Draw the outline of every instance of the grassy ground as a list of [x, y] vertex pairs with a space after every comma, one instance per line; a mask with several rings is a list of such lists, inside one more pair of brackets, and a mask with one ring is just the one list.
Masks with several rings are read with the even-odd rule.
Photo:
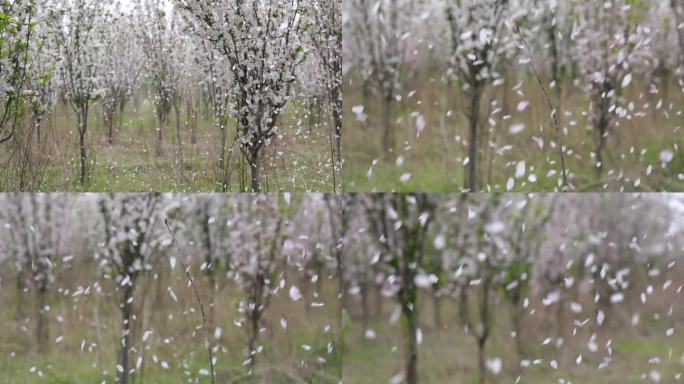
[[[404, 88], [401, 101], [396, 102], [391, 120], [396, 143], [395, 152], [385, 155], [382, 146], [382, 103], [371, 94], [365, 101], [360, 81], [354, 74], [347, 77], [344, 90], [344, 105], [345, 191], [429, 191], [436, 192], [461, 191], [464, 185], [464, 161], [467, 157], [467, 125], [464, 113], [465, 99], [459, 98], [459, 84], [447, 84], [437, 76], [431, 78], [429, 74], [412, 74]], [[668, 94], [653, 95], [647, 92], [647, 87], [636, 82], [625, 92], [625, 97], [635, 104], [629, 119], [621, 119], [608, 139], [603, 176], [597, 179], [591, 155], [596, 148], [595, 133], [588, 128], [587, 113], [589, 102], [578, 88], [568, 84], [562, 107], [562, 142], [568, 149], [566, 157], [567, 167], [572, 183], [577, 191], [629, 191], [684, 190], [684, 136], [682, 132], [684, 125], [684, 95], [678, 90], [674, 79], [670, 79]], [[558, 187], [561, 166], [557, 148], [551, 146], [555, 133], [543, 95], [534, 77], [510, 78], [504, 85], [488, 89], [482, 111], [482, 141], [478, 171], [483, 190], [506, 191], [509, 177], [515, 179], [514, 191], [552, 191]], [[351, 109], [357, 105], [363, 105], [368, 119], [365, 123], [358, 121]], [[666, 166], [661, 165], [659, 156], [662, 150], [672, 151], [675, 159]], [[514, 178], [516, 166], [520, 161], [525, 161], [527, 173], [521, 179]], [[416, 125], [419, 114], [425, 118], [425, 129], [418, 138]], [[509, 127], [524, 123], [525, 130], [517, 134], [510, 134]], [[530, 105], [519, 113], [517, 106], [525, 100]], [[409, 174], [411, 179], [401, 182], [401, 176]], [[535, 174], [536, 180], [530, 180], [529, 174]], [[498, 106], [490, 103], [493, 99], [498, 101]]]
[[[72, 384], [114, 383], [121, 322], [117, 306], [119, 294], [113, 293], [111, 282], [86, 278], [83, 273], [66, 272], [57, 278], [65, 282], [49, 298], [50, 343], [48, 353], [38, 353], [34, 333], [35, 321], [32, 295], [29, 291], [20, 296], [26, 316], [18, 317], [17, 294], [12, 282], [10, 271], [6, 269], [0, 287], [0, 323], [4, 326], [0, 336], [0, 384], [62, 383]], [[134, 303], [137, 315], [133, 324], [133, 349], [131, 363], [134, 367], [139, 356], [143, 357], [142, 366], [134, 376], [135, 384], [209, 383], [209, 377], [199, 372], [208, 368], [207, 353], [203, 343], [205, 333], [197, 304], [184, 276], [177, 270], [175, 274], [163, 276], [161, 284], [150, 277], [143, 278], [137, 288]], [[341, 365], [336, 341], [337, 317], [333, 288], [337, 285], [332, 281], [325, 281], [321, 295], [315, 300], [326, 305], [307, 309], [305, 301], [292, 302], [286, 292], [273, 298], [259, 342], [264, 348], [257, 358], [257, 374], [264, 383], [311, 383], [334, 384], [339, 380]], [[212, 327], [212, 342], [215, 347], [217, 383], [249, 383], [243, 363], [246, 344], [246, 330], [240, 326], [237, 305], [242, 291], [229, 284], [216, 295], [214, 324], [223, 330], [218, 337]], [[195, 278], [206, 307], [209, 300], [209, 287], [205, 279]], [[80, 287], [89, 288], [88, 294], [73, 295]], [[141, 341], [146, 330], [153, 332], [146, 342]], [[175, 302], [166, 288], [170, 287], [179, 299]]]
[[[222, 173], [217, 162], [219, 151], [219, 131], [210, 118], [198, 117], [198, 139], [196, 144], [191, 144], [190, 126], [185, 127], [186, 113], [184, 107], [181, 114], [182, 162], [178, 151], [175, 118], [173, 111], [163, 133], [163, 150], [161, 155], [157, 154], [156, 120], [151, 103], [147, 100], [142, 100], [127, 107], [121, 126], [116, 117], [114, 144], [109, 146], [100, 106], [96, 104], [91, 110], [87, 138], [90, 175], [86, 191], [166, 191], [189, 192], [221, 190]], [[303, 102], [291, 101], [281, 117], [278, 135], [264, 148], [262, 166], [262, 189], [270, 191], [333, 191], [333, 183], [330, 165], [330, 148], [328, 126], [323, 124], [309, 131], [308, 107]], [[74, 112], [63, 105], [58, 105], [50, 122], [46, 122], [43, 131], [47, 131], [47, 138], [36, 152], [44, 163], [39, 181], [32, 189], [43, 191], [80, 191], [78, 138]], [[227, 147], [234, 150], [229, 159], [229, 191], [240, 191], [249, 187], [249, 166], [243, 163], [239, 149], [235, 143], [235, 124], [232, 120], [228, 125]]]
[[[593, 332], [588, 325], [577, 327], [577, 333], [573, 336], [573, 321], [568, 317], [564, 348], [559, 349], [554, 345], [556, 335], [552, 321], [547, 318], [541, 307], [525, 318], [523, 327], [525, 359], [529, 360], [531, 366], [520, 369], [508, 314], [503, 303], [495, 307], [495, 328], [486, 346], [487, 359], [501, 358], [503, 365], [501, 372], [496, 375], [488, 371], [487, 383], [582, 383], [586, 384], [651, 382], [650, 375], [652, 370], [660, 374], [662, 383], [682, 382], [684, 369], [684, 335], [680, 334], [678, 326], [684, 319], [680, 313], [674, 336], [666, 337], [666, 329], [674, 325], [663, 316], [669, 305], [659, 307], [660, 317], [654, 316], [654, 312], [642, 311], [640, 324], [632, 327], [629, 322], [609, 325], [596, 332], [597, 352], [591, 352], [587, 346]], [[418, 357], [419, 383], [477, 384], [477, 347], [473, 337], [465, 332], [458, 324], [455, 306], [447, 301], [443, 302], [443, 327], [437, 328], [433, 323], [431, 302], [424, 300], [421, 305], [421, 327], [423, 338]], [[387, 321], [396, 303], [386, 300], [382, 316], [373, 318], [369, 327], [376, 332], [376, 339], [363, 339], [361, 326], [358, 321], [352, 321], [345, 339], [343, 374], [345, 383], [386, 383], [403, 369], [403, 345], [401, 320], [392, 324]], [[606, 368], [597, 369], [608, 355], [613, 360]], [[579, 323], [592, 315], [576, 316]], [[551, 366], [551, 360], [558, 360], [558, 370]], [[551, 343], [542, 345], [547, 336], [553, 338]], [[577, 365], [577, 357], [581, 353], [583, 361]], [[358, 317], [358, 308], [354, 307], [351, 312]], [[607, 344], [611, 347], [612, 355], [608, 354]]]

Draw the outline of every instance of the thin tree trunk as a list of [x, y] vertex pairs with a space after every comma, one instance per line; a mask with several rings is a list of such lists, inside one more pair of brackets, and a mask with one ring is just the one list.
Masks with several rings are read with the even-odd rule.
[[492, 280], [492, 276], [486, 276], [482, 285], [482, 303], [480, 309], [480, 319], [481, 329], [478, 336], [477, 334], [478, 350], [478, 367], [480, 384], [486, 384], [486, 361], [485, 346], [490, 333], [490, 323], [489, 319], [490, 311], [489, 303], [491, 286]]
[[36, 336], [39, 352], [43, 353], [47, 352], [49, 332], [45, 316], [44, 309], [46, 305], [46, 301], [47, 291], [45, 288], [38, 288], [37, 293], [36, 316]]
[[475, 93], [471, 96], [471, 103], [468, 117], [469, 119], [469, 133], [468, 152], [469, 156], [468, 167], [468, 176], [467, 187], [470, 192], [478, 192], [477, 173], [478, 136], [478, 129], [480, 110], [480, 105], [482, 93], [482, 89], [478, 87], [472, 91]]
[[394, 133], [393, 135], [391, 120], [392, 122], [392, 101], [391, 97], [389, 98], [383, 98], [384, 103], [383, 104], [384, 108], [383, 113], [383, 147], [386, 155], [390, 154], [394, 149]]
[[258, 150], [252, 150], [249, 162], [251, 173], [251, 192], [260, 192], [259, 168], [258, 155]]
[[186, 105], [186, 111], [187, 117], [186, 115], [187, 122], [190, 126], [191, 132], [191, 144], [197, 144], [197, 135], [195, 119], [196, 119], [193, 103], [191, 98], [188, 98]]
[[227, 130], [227, 120], [224, 116], [220, 116], [220, 127], [219, 125], [220, 133], [220, 150], [219, 169], [221, 170], [222, 184], [222, 191], [226, 192], [228, 188], [227, 175], [226, 152]]
[[16, 319], [19, 321], [23, 321], [25, 317], [24, 306], [23, 293], [25, 286], [24, 275], [20, 272], [16, 279]]
[[163, 140], [163, 136], [164, 118], [163, 113], [159, 113], [158, 115], [158, 119], [159, 125], [157, 132], [157, 156], [159, 156], [162, 154]]
[[434, 324], [437, 329], [441, 329], [442, 327], [441, 310], [441, 297], [437, 291], [433, 289], [432, 299], [433, 297], [433, 312]]
[[37, 143], [40, 144], [41, 142], [41, 128], [42, 120], [43, 118], [41, 113], [38, 113], [36, 117], [36, 123], [35, 125], [37, 137]]
[[119, 130], [121, 131], [123, 127], [124, 112], [126, 104], [126, 103], [122, 98], [119, 103]]
[[215, 323], [215, 305], [216, 287], [215, 278], [212, 276], [210, 279], [211, 283], [210, 292], [209, 312], [208, 317], [208, 321], [210, 328], [214, 328], [213, 327]]
[[[522, 327], [522, 317], [523, 315], [520, 304], [516, 303], [513, 309], [513, 326], [515, 334], [515, 343], [518, 360], [518, 362], [522, 361], [525, 355], [523, 342]], [[520, 367], [520, 365], [517, 366]]]
[[313, 98], [309, 98], [308, 105], [308, 133], [311, 134], [313, 129], [314, 123], [314, 102]]
[[603, 172], [604, 165], [604, 152], [606, 144], [606, 139], [607, 124], [604, 123], [604, 119], [602, 117], [599, 122], [598, 133], [598, 141], [596, 149], [596, 180], [600, 180]]
[[382, 289], [378, 284], [374, 284], [375, 290], [376, 301], [375, 310], [375, 315], [376, 317], [380, 317], [382, 313], [383, 306], [383, 302]]
[[364, 282], [362, 285], [360, 290], [362, 306], [362, 315], [363, 333], [364, 338], [369, 328], [369, 319], [368, 296], [368, 283]]
[[[250, 315], [250, 334], [248, 344], [248, 355], [249, 362], [247, 366], [251, 378], [250, 382], [254, 382], [254, 376], [256, 365], [257, 342], [258, 338], [259, 328], [259, 318], [260, 316], [256, 313], [252, 312]], [[255, 309], [254, 311], [259, 310]]]
[[174, 106], [176, 121], [176, 129], [178, 148], [179, 158], [181, 166], [182, 167], [183, 162], [182, 141], [181, 131], [180, 124], [180, 108], [177, 102], [176, 104], [175, 102]]
[[[340, 178], [339, 184], [342, 185], [342, 142], [341, 144], [342, 136], [342, 110], [341, 99], [339, 95], [339, 90], [335, 89], [333, 92], [332, 115], [334, 127], [335, 135], [336, 150], [337, 162], [337, 172], [339, 172]], [[319, 112], [318, 114], [320, 119], [320, 100], [319, 103]]]
[[80, 183], [82, 188], [84, 188], [86, 183], [87, 173], [86, 167], [87, 159], [87, 154], [86, 150], [85, 137], [87, 130], [87, 107], [82, 107], [78, 115], [79, 133], [80, 162]]
[[114, 110], [115, 106], [109, 107], [105, 106], [105, 120], [108, 132], [107, 135], [108, 143], [110, 146], [113, 145], [113, 136]]
[[486, 338], [478, 338], [478, 366], [479, 384], [486, 384], [486, 359], [485, 348]]
[[130, 336], [132, 313], [132, 304], [134, 288], [132, 282], [124, 286], [124, 289], [121, 306], [122, 316], [122, 325], [121, 346], [119, 362], [122, 369], [117, 369], [117, 384], [129, 384], [129, 358], [131, 335]]
[[418, 384], [418, 370], [417, 361], [418, 357], [417, 350], [417, 323], [416, 308], [406, 308], [406, 304], [405, 306], [404, 313], [406, 317], [407, 325], [407, 336], [406, 359], [406, 382], [409, 384]]

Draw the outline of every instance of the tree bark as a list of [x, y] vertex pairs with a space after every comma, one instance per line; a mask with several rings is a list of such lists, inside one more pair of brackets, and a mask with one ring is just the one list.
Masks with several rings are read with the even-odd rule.
[[[332, 115], [334, 127], [336, 148], [337, 166], [340, 177], [340, 185], [342, 185], [342, 142], [341, 144], [342, 136], [342, 111], [341, 98], [339, 95], [339, 91], [336, 87], [333, 92], [333, 98]], [[319, 119], [320, 117], [320, 100], [319, 102]]]
[[480, 106], [482, 94], [482, 90], [480, 86], [476, 86], [471, 96], [469, 114], [468, 113], [469, 125], [469, 131], [468, 154], [469, 158], [468, 167], [468, 176], [467, 187], [470, 192], [478, 192], [477, 173], [477, 165], [478, 143], [478, 129], [480, 113]]
[[227, 119], [221, 115], [219, 124], [220, 134], [220, 148], [219, 169], [221, 170], [222, 184], [222, 191], [226, 192], [228, 188], [227, 175], [226, 152], [227, 130]]
[[190, 124], [191, 134], [191, 144], [195, 145], [197, 143], [196, 120], [196, 114], [193, 106], [193, 102], [192, 98], [188, 98], [186, 105], [186, 114], [187, 124]]
[[313, 129], [314, 121], [314, 100], [313, 96], [312, 98], [309, 98], [308, 105], [308, 133], [311, 134]]
[[113, 145], [113, 130], [114, 110], [115, 106], [109, 107], [105, 106], [105, 112], [104, 112], [108, 132], [107, 136], [109, 146]]
[[124, 287], [124, 288], [121, 306], [122, 316], [122, 327], [121, 346], [119, 363], [122, 368], [121, 371], [117, 369], [117, 384], [129, 384], [129, 361], [130, 343], [131, 337], [130, 332], [131, 328], [132, 308], [132, 302], [134, 289], [132, 281]]
[[179, 157], [181, 168], [183, 164], [183, 163], [182, 140], [180, 122], [180, 107], [177, 102], [176, 104], [175, 102], [174, 106], [176, 121], [176, 129], [178, 148]]
[[524, 350], [522, 330], [522, 318], [523, 314], [520, 305], [516, 304], [515, 308], [513, 308], [513, 326], [515, 334], [515, 343], [518, 360], [519, 362], [523, 359], [525, 355]]
[[368, 283], [364, 282], [361, 286], [360, 290], [362, 306], [362, 313], [363, 335], [364, 339], [369, 327], [369, 319], [368, 296]]
[[604, 152], [606, 144], [606, 138], [607, 128], [608, 124], [602, 116], [598, 123], [598, 141], [596, 149], [596, 180], [600, 180], [603, 172], [604, 164]]
[[486, 384], [486, 359], [485, 348], [486, 338], [478, 338], [478, 366], [479, 384]]
[[22, 321], [25, 317], [24, 306], [23, 293], [25, 286], [25, 277], [23, 272], [19, 272], [16, 278], [16, 317], [17, 321]]
[[42, 113], [38, 113], [36, 117], [36, 123], [35, 125], [37, 137], [37, 143], [40, 144], [41, 142], [41, 127], [43, 118]]
[[163, 112], [158, 112], [158, 118], [159, 126], [157, 132], [157, 146], [156, 153], [158, 157], [162, 154], [163, 142], [163, 133], [162, 133], [164, 125], [164, 117]]
[[383, 147], [386, 155], [390, 154], [394, 149], [395, 142], [394, 141], [394, 135], [392, 131], [391, 120], [392, 122], [392, 101], [391, 97], [389, 98], [384, 98], [383, 123]]
[[259, 162], [258, 159], [258, 150], [251, 150], [251, 154], [249, 159], [249, 163], [251, 172], [251, 192], [260, 192]]
[[441, 329], [442, 327], [441, 310], [441, 297], [437, 291], [433, 289], [432, 299], [433, 297], [433, 312], [434, 324], [437, 329]]
[[375, 315], [376, 317], [380, 317], [382, 313], [383, 307], [383, 302], [382, 289], [380, 285], [374, 283], [376, 300], [375, 311]]
[[490, 325], [489, 316], [490, 314], [489, 299], [492, 280], [492, 275], [484, 277], [482, 285], [482, 303], [480, 309], [480, 321], [481, 329], [478, 336], [477, 334], [478, 354], [478, 360], [479, 380], [480, 384], [486, 384], [486, 361], [485, 346], [490, 333]]
[[418, 384], [418, 369], [417, 362], [418, 358], [417, 349], [417, 319], [415, 307], [409, 308], [405, 305], [404, 312], [407, 323], [407, 337], [406, 360], [406, 382], [409, 384]]
[[87, 153], [85, 141], [85, 138], [87, 130], [87, 123], [88, 111], [87, 106], [82, 106], [77, 114], [78, 119], [80, 158], [80, 183], [82, 188], [84, 188], [86, 183], [87, 173]]
[[36, 316], [36, 336], [38, 347], [39, 353], [46, 353], [48, 345], [49, 331], [45, 317], [44, 309], [46, 304], [47, 289], [39, 287], [37, 291]]
[[250, 382], [254, 382], [254, 372], [256, 365], [256, 356], [257, 344], [259, 329], [259, 321], [260, 317], [257, 312], [255, 312], [259, 310], [255, 308], [250, 314], [250, 334], [248, 342], [248, 354], [249, 362], [247, 366], [248, 368], [250, 378]]

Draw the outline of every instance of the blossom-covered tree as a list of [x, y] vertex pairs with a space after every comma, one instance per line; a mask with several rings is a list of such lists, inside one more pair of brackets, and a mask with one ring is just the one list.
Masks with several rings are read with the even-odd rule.
[[72, 208], [65, 195], [33, 194], [10, 194], [0, 197], [0, 203], [3, 207], [0, 218], [4, 223], [0, 238], [2, 252], [10, 255], [16, 268], [18, 283], [17, 287], [29, 287], [35, 296], [35, 328], [36, 344], [40, 352], [45, 352], [49, 344], [49, 326], [48, 321], [50, 308], [48, 304], [50, 288], [55, 279], [56, 269], [60, 261], [58, 257], [65, 256], [66, 244], [69, 240], [70, 227], [63, 222], [71, 216]]
[[111, 22], [107, 24], [99, 31], [103, 34], [100, 38], [103, 43], [102, 53], [99, 57], [98, 72], [99, 82], [102, 88], [102, 95], [101, 99], [108, 142], [111, 146], [114, 141], [114, 124], [115, 116], [118, 112], [120, 130], [123, 120], [123, 112], [130, 98], [140, 90], [143, 69], [140, 58], [145, 55], [136, 38], [134, 22], [126, 12], [112, 15]]
[[[247, 198], [235, 198], [229, 203], [232, 209], [232, 215], [229, 223], [231, 244], [230, 268], [235, 272], [235, 282], [243, 290], [244, 296], [240, 303], [240, 311], [244, 316], [248, 338], [245, 364], [248, 368], [250, 375], [254, 374], [258, 353], [262, 348], [257, 345], [264, 314], [268, 307], [274, 294], [284, 288], [279, 283], [278, 274], [283, 261], [283, 228], [287, 223], [278, 199], [274, 196], [258, 194]], [[298, 287], [290, 287], [296, 294], [290, 293], [294, 298], [299, 299]]]
[[98, 77], [98, 64], [101, 46], [99, 29], [108, 22], [104, 4], [101, 0], [90, 1], [86, 0], [66, 0], [57, 4], [54, 10], [52, 25], [52, 32], [59, 50], [59, 54], [62, 59], [60, 67], [60, 74], [66, 93], [66, 98], [76, 114], [79, 139], [80, 163], [80, 182], [82, 189], [86, 186], [88, 170], [86, 134], [87, 136], [89, 110], [93, 103], [100, 95], [100, 85]]
[[591, 100], [590, 113], [590, 122], [594, 133], [596, 146], [592, 153], [597, 179], [601, 178], [605, 165], [605, 151], [608, 139], [620, 122], [615, 120], [623, 118], [630, 113], [628, 102], [621, 97], [622, 90], [630, 85], [633, 79], [634, 66], [641, 59], [640, 55], [648, 55], [649, 42], [644, 27], [638, 24], [647, 14], [648, 2], [620, 0], [611, 3], [609, 7], [600, 2], [580, 1], [575, 8], [579, 16], [574, 34], [579, 58], [579, 69], [586, 85], [586, 91]]
[[[182, 62], [179, 55], [183, 50], [182, 45], [183, 41], [179, 31], [179, 19], [173, 10], [170, 11], [165, 1], [157, 0], [149, 0], [139, 4], [138, 13], [141, 17], [139, 37], [145, 57], [146, 72], [154, 97], [155, 112], [158, 120], [157, 135], [157, 154], [161, 154], [163, 145], [163, 133], [171, 113], [172, 108], [176, 107], [178, 103], [178, 85], [182, 70], [180, 66]], [[179, 157], [182, 161], [182, 147], [179, 122], [177, 120], [177, 137]]]
[[363, 0], [349, 1], [345, 8], [347, 22], [344, 27], [346, 36], [350, 37], [349, 44], [353, 50], [353, 65], [357, 66], [363, 77], [382, 100], [382, 144], [385, 155], [395, 151], [395, 128], [392, 123], [393, 115], [397, 101], [401, 99], [400, 93], [401, 87], [400, 79], [403, 66], [408, 58], [409, 43], [406, 38], [413, 32], [419, 3], [413, 0], [386, 0], [374, 2]]
[[405, 367], [404, 375], [407, 382], [413, 384], [418, 383], [418, 354], [417, 347], [419, 342], [418, 315], [418, 290], [426, 281], [423, 265], [429, 226], [434, 217], [434, 205], [429, 195], [421, 194], [382, 194], [369, 197], [367, 212], [370, 230], [384, 250], [381, 257], [389, 275], [384, 288], [395, 296], [401, 307], [402, 314], [406, 322]]
[[23, 103], [23, 90], [25, 89], [30, 57], [29, 52], [29, 44], [35, 31], [35, 3], [31, 1], [3, 1], [0, 5], [0, 13], [3, 17], [0, 21], [0, 39], [3, 43], [0, 49], [0, 144], [7, 142], [12, 137], [19, 125]]
[[240, 148], [251, 169], [251, 191], [260, 192], [260, 154], [277, 132], [278, 120], [291, 94], [297, 66], [304, 58], [304, 34], [310, 27], [309, 2], [277, 0], [266, 3], [256, 0], [206, 2], [199, 0], [177, 0], [177, 4], [192, 16], [198, 33], [204, 38], [215, 44], [217, 50], [227, 59], [233, 80], [231, 90], [234, 114], [237, 120], [237, 132]]
[[110, 276], [121, 290], [120, 307], [122, 319], [122, 327], [120, 336], [121, 346], [116, 369], [118, 383], [125, 384], [130, 383], [130, 375], [136, 370], [130, 366], [130, 355], [132, 339], [134, 311], [133, 307], [136, 285], [139, 277], [152, 268], [154, 261], [171, 242], [160, 220], [160, 207], [163, 197], [158, 193], [121, 195], [115, 194], [102, 196], [98, 202], [102, 220], [104, 235], [104, 246], [100, 261], [100, 267], [105, 275]]
[[465, 183], [466, 188], [471, 191], [479, 191], [478, 173], [477, 169], [481, 132], [481, 112], [485, 88], [500, 76], [497, 68], [504, 56], [503, 51], [510, 42], [505, 31], [507, 27], [506, 22], [510, 17], [509, 6], [509, 0], [488, 0], [484, 1], [472, 0], [458, 1], [449, 1], [446, 8], [452, 50], [450, 70], [452, 76], [458, 80], [468, 104], [465, 111], [468, 121], [468, 151], [467, 166], [468, 170]]
[[334, 181], [336, 174], [341, 176], [342, 164], [342, 44], [342, 29], [341, 0], [326, 0], [321, 2], [315, 2], [312, 6], [314, 23], [309, 33], [317, 58], [316, 62], [323, 73], [321, 78], [331, 111], [334, 129], [335, 145], [335, 168], [333, 173]]

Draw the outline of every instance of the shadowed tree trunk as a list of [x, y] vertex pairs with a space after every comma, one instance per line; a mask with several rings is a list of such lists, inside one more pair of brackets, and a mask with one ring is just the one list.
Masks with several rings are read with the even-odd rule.
[[84, 106], [78, 106], [79, 111], [77, 114], [77, 120], [79, 132], [80, 165], [80, 180], [81, 188], [84, 188], [86, 183], [87, 177], [87, 161], [86, 142], [85, 144], [87, 128], [88, 106], [86, 105]]
[[17, 321], [23, 321], [26, 315], [24, 311], [24, 306], [23, 293], [26, 286], [25, 277], [24, 272], [20, 271], [16, 279], [16, 317]]
[[190, 124], [191, 138], [191, 144], [197, 144], [196, 118], [196, 114], [192, 98], [189, 97], [186, 102], [186, 125]]
[[[408, 302], [401, 306], [402, 307], [406, 322], [407, 331], [406, 348], [406, 382], [409, 384], [418, 384], [418, 369], [417, 362], [418, 358], [417, 343], [417, 312], [415, 306]], [[407, 293], [412, 296], [417, 295], [417, 289], [413, 288]]]
[[475, 339], [478, 349], [477, 353], [478, 359], [478, 380], [480, 384], [486, 384], [486, 343], [490, 333], [491, 326], [489, 317], [490, 313], [489, 302], [490, 291], [492, 283], [492, 276], [488, 274], [482, 278], [480, 285], [481, 290], [480, 295], [480, 304], [478, 313], [477, 324], [473, 324], [470, 313], [468, 295], [464, 285], [459, 297], [459, 310], [462, 322], [466, 326], [468, 331]]
[[363, 282], [360, 287], [361, 300], [362, 308], [362, 313], [363, 335], [364, 339], [369, 327], [369, 319], [368, 296], [368, 282]]
[[605, 164], [604, 163], [604, 153], [606, 145], [608, 130], [608, 120], [606, 115], [602, 111], [598, 120], [596, 128], [597, 130], [597, 144], [595, 152], [596, 158], [596, 180], [600, 180], [602, 175]]
[[483, 92], [483, 87], [480, 83], [473, 86], [473, 93], [470, 97], [470, 104], [468, 113], [469, 129], [468, 154], [468, 169], [466, 186], [470, 192], [474, 192], [478, 191], [477, 169], [478, 156], [479, 134], [480, 105]]
[[482, 302], [480, 310], [480, 327], [481, 329], [476, 336], [477, 337], [478, 353], [478, 360], [479, 380], [480, 384], [486, 384], [486, 359], [485, 346], [490, 333], [489, 308], [489, 293], [492, 281], [492, 276], [487, 276], [482, 284]]
[[40, 112], [36, 113], [35, 114], [35, 124], [37, 139], [37, 143], [40, 144], [41, 142], [41, 129], [43, 118], [43, 114]]
[[435, 328], [440, 329], [442, 328], [441, 309], [441, 296], [437, 290], [433, 290], [432, 294], [433, 304], [433, 316], [434, 324]]
[[121, 131], [123, 127], [124, 113], [125, 108], [127, 103], [125, 97], [122, 97], [118, 104], [119, 108], [119, 130]]
[[314, 108], [314, 97], [310, 97], [308, 101], [308, 133], [311, 134], [315, 123]]
[[391, 96], [383, 98], [383, 146], [386, 156], [394, 151], [395, 142], [394, 137], [394, 133], [392, 130], [392, 120], [393, 102]]
[[251, 174], [251, 192], [260, 192], [259, 161], [258, 154], [258, 150], [251, 150], [250, 153], [250, 157], [248, 160], [250, 168]]
[[132, 308], [133, 295], [134, 289], [132, 281], [130, 283], [125, 285], [121, 303], [122, 322], [121, 347], [119, 361], [120, 367], [117, 367], [117, 384], [129, 384], [129, 359], [131, 336], [130, 334], [131, 330]]
[[104, 115], [105, 125], [107, 128], [107, 140], [109, 145], [113, 145], [113, 128], [114, 120], [115, 104], [110, 106], [108, 102], [103, 105], [104, 112], [103, 110]]
[[514, 304], [512, 320], [513, 320], [513, 327], [515, 334], [515, 343], [518, 360], [518, 363], [524, 359], [525, 355], [523, 340], [522, 330], [523, 320], [522, 322], [523, 315], [523, 311], [519, 301], [515, 301]]
[[221, 115], [219, 124], [220, 136], [220, 146], [219, 169], [221, 170], [222, 184], [222, 191], [226, 192], [228, 188], [228, 174], [226, 157], [227, 155], [226, 145], [227, 139], [227, 117]]
[[376, 317], [380, 317], [382, 313], [383, 307], [383, 300], [382, 289], [380, 285], [374, 283], [376, 301], [375, 306], [375, 315]]
[[180, 122], [180, 114], [181, 116], [180, 107], [180, 101], [177, 100], [174, 104], [175, 117], [176, 121], [176, 131], [178, 148], [179, 160], [182, 167], [183, 162], [182, 141]]
[[39, 352], [43, 353], [47, 352], [49, 335], [49, 331], [45, 315], [45, 311], [47, 295], [47, 287], [43, 286], [37, 288], [36, 313], [36, 336]]
[[[342, 109], [340, 91], [337, 87], [333, 87], [332, 96], [333, 100], [332, 105], [332, 115], [335, 133], [335, 137], [337, 161], [337, 173], [338, 171], [342, 177], [342, 146], [341, 142], [342, 138]], [[320, 125], [321, 108], [319, 99], [318, 114], [319, 123]], [[340, 185], [342, 185], [342, 180], [340, 180]]]
[[261, 315], [261, 310], [257, 307], [261, 304], [255, 303], [251, 303], [254, 305], [254, 309], [251, 310], [249, 314], [250, 318], [250, 326], [248, 344], [248, 348], [247, 352], [249, 361], [247, 365], [249, 373], [250, 381], [252, 383], [256, 381], [255, 372], [256, 365], [257, 343], [259, 332], [259, 326]]

